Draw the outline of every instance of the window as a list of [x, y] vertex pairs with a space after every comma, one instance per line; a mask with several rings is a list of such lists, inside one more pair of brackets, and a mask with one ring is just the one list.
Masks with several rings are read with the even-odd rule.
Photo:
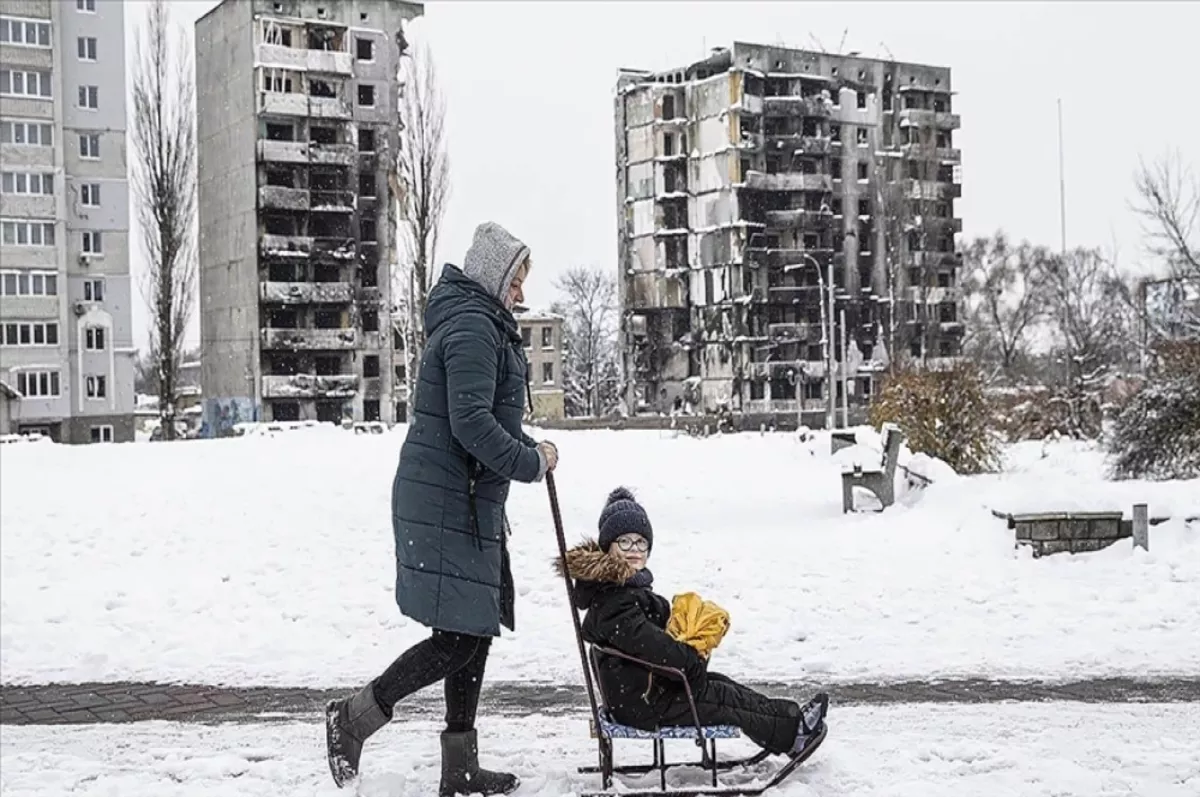
[[100, 159], [100, 138], [99, 134], [93, 133], [88, 133], [79, 135], [79, 153], [81, 158], [86, 159]]
[[362, 328], [364, 332], [379, 332], [379, 313], [376, 311], [362, 311]]
[[1, 172], [0, 177], [0, 192], [6, 194], [29, 195], [54, 195], [53, 174], [46, 173]]
[[532, 329], [529, 327], [522, 327], [521, 331], [522, 343], [525, 348], [531, 348], [532, 344]]
[[856, 166], [857, 178], [860, 181], [864, 181], [868, 180], [868, 164], [864, 162], [858, 162]]
[[82, 234], [82, 241], [81, 248], [84, 253], [99, 255], [103, 253], [102, 235], [100, 231], [84, 231]]
[[106, 377], [102, 375], [86, 376], [85, 383], [86, 396], [90, 399], [101, 399], [105, 398], [107, 394], [106, 387]]
[[7, 296], [58, 296], [57, 285], [58, 276], [56, 272], [44, 271], [18, 271], [12, 270], [0, 272], [0, 295]]
[[375, 103], [375, 86], [368, 84], [360, 84], [357, 89], [358, 105], [362, 107], [374, 107]]
[[110, 425], [102, 425], [98, 426], [92, 426], [90, 429], [91, 442], [96, 443], [113, 442], [113, 427]]
[[3, 338], [1, 342], [6, 346], [57, 346], [59, 342], [58, 333], [58, 322], [8, 322], [3, 325]]
[[554, 385], [554, 370], [553, 363], [547, 362], [542, 364], [542, 380], [544, 385]]
[[0, 73], [0, 95], [27, 97], [39, 99], [52, 99], [51, 88], [51, 76], [49, 72], [39, 71], [27, 71], [3, 69]]
[[380, 373], [380, 359], [378, 355], [365, 355], [363, 358], [363, 378], [372, 378], [379, 377]]
[[832, 142], [841, 142], [841, 125], [837, 124], [830, 124], [830, 137]]
[[374, 129], [368, 128], [360, 128], [358, 132], [358, 151], [363, 152], [375, 152], [375, 133]]
[[869, 216], [871, 213], [871, 203], [869, 198], [860, 198], [858, 201], [858, 215], [863, 216]]
[[0, 126], [0, 143], [25, 146], [53, 146], [53, 126], [47, 123], [19, 121], [1, 121]]
[[358, 192], [361, 197], [376, 197], [376, 182], [374, 173], [363, 173], [359, 175], [359, 187]]
[[53, 246], [55, 242], [55, 223], [50, 221], [6, 220], [0, 223], [0, 243], [7, 246]]
[[859, 109], [865, 109], [867, 106], [867, 93], [859, 90], [856, 94], [856, 107]]
[[80, 200], [82, 205], [88, 207], [100, 207], [100, 185], [97, 183], [85, 183], [80, 186]]
[[77, 37], [77, 49], [78, 59], [82, 61], [89, 61], [93, 62], [97, 60], [97, 39], [94, 37]]
[[362, 61], [374, 61], [374, 43], [371, 39], [356, 38], [356, 59]]
[[0, 43], [9, 44], [14, 46], [47, 48], [51, 47], [50, 38], [50, 22], [31, 19], [0, 18]]
[[77, 10], [81, 12], [95, 13], [96, 7], [96, 0], [76, 0]]
[[83, 296], [85, 301], [102, 302], [104, 298], [104, 280], [100, 278], [84, 279], [83, 286]]
[[82, 109], [94, 110], [98, 109], [98, 87], [92, 85], [78, 86], [78, 107]]
[[553, 334], [553, 330], [551, 326], [545, 326], [541, 328], [541, 343], [542, 347], [547, 349], [552, 348]]
[[19, 371], [16, 378], [17, 384], [17, 391], [25, 398], [45, 397], [56, 397], [60, 395], [60, 373], [56, 370], [32, 370], [28, 371]]
[[85, 349], [91, 351], [101, 351], [105, 350], [105, 329], [102, 327], [88, 327], [85, 331]]
[[868, 130], [864, 127], [860, 127], [856, 129], [856, 143], [860, 146], [868, 146]]

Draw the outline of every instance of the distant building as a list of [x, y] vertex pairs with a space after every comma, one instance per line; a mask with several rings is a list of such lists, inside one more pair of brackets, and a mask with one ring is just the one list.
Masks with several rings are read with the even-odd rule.
[[519, 311], [516, 315], [528, 361], [528, 376], [532, 405], [527, 400], [527, 408], [534, 419], [561, 420], [565, 415], [565, 387], [563, 365], [563, 317], [554, 313], [527, 311]]
[[12, 427], [12, 415], [13, 405], [21, 399], [21, 395], [13, 388], [6, 383], [0, 380], [0, 435], [6, 435], [11, 433]]

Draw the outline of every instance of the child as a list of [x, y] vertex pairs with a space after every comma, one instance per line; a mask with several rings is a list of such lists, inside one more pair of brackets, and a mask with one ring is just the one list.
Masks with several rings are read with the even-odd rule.
[[[802, 707], [794, 701], [767, 697], [718, 673], [707, 671], [706, 661], [692, 646], [676, 640], [665, 631], [671, 615], [671, 604], [652, 590], [653, 576], [646, 566], [653, 542], [653, 531], [646, 512], [626, 487], [612, 491], [600, 516], [598, 541], [586, 541], [567, 552], [566, 569], [573, 579], [576, 608], [586, 611], [581, 634], [588, 643], [610, 648], [645, 661], [682, 670], [690, 686], [701, 725], [736, 725], [747, 737], [769, 752], [795, 757], [807, 751], [823, 728], [829, 697], [822, 692]], [[664, 726], [690, 726], [695, 724], [682, 683], [617, 656], [598, 656], [598, 679], [614, 721], [647, 731]]]

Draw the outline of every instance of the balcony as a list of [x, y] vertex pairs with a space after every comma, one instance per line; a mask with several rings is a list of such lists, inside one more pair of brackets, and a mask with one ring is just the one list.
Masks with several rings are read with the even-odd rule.
[[357, 247], [354, 238], [347, 237], [318, 237], [313, 239], [312, 253], [314, 257], [343, 261], [355, 260], [357, 256]]
[[626, 284], [627, 307], [632, 310], [663, 309], [671, 308], [682, 309], [688, 307], [686, 283], [677, 276], [652, 271], [634, 273]]
[[314, 118], [337, 119], [351, 119], [351, 110], [341, 99], [330, 97], [323, 97], [309, 96], [309, 115]]
[[778, 97], [763, 97], [763, 110], [764, 116], [782, 116], [805, 117], [828, 118], [831, 114], [831, 105], [819, 97], [776, 96]]
[[778, 341], [813, 341], [820, 340], [821, 335], [820, 323], [813, 323], [801, 322], [799, 323], [776, 323], [768, 325], [768, 335], [770, 339]]
[[353, 74], [353, 61], [351, 53], [347, 52], [309, 49], [305, 51], [306, 55], [306, 67], [311, 72], [349, 76]]
[[923, 223], [928, 227], [941, 231], [948, 231], [954, 233], [958, 233], [962, 232], [963, 226], [962, 219], [955, 217], [923, 216]]
[[954, 130], [960, 128], [961, 120], [958, 114], [920, 109], [904, 109], [899, 112], [898, 119], [900, 127], [932, 127], [945, 130]]
[[263, 349], [300, 350], [351, 350], [359, 348], [358, 332], [353, 328], [336, 329], [295, 328], [291, 329], [268, 328], [261, 331], [261, 344]]
[[755, 171], [748, 171], [744, 177], [745, 187], [755, 190], [792, 191], [818, 191], [831, 192], [833, 187], [833, 180], [831, 175], [823, 174], [811, 174], [791, 173], [771, 174]]
[[914, 286], [909, 288], [909, 300], [918, 304], [940, 304], [948, 302], [958, 302], [960, 298], [960, 291], [953, 287], [928, 287]]
[[912, 158], [936, 160], [942, 163], [961, 163], [961, 150], [954, 148], [937, 147], [920, 144], [906, 144], [901, 146], [901, 151], [905, 157]]
[[956, 183], [938, 182], [909, 179], [904, 181], [903, 186], [905, 194], [909, 199], [942, 201], [961, 197], [961, 184]]
[[304, 71], [307, 67], [306, 50], [288, 46], [260, 42], [255, 45], [255, 67], [277, 68], [295, 71]]
[[307, 163], [309, 159], [307, 142], [258, 140], [258, 160], [269, 162], [296, 163]]
[[271, 115], [306, 117], [310, 115], [309, 106], [309, 96], [298, 93], [273, 92], [259, 91], [259, 113]]
[[751, 264], [760, 267], [781, 267], [819, 264], [824, 268], [828, 257], [833, 251], [828, 249], [759, 248], [751, 247], [746, 250]]
[[314, 282], [261, 282], [260, 287], [260, 297], [262, 301], [286, 304], [310, 304], [314, 303], [347, 304], [354, 301], [354, 289], [352, 284], [343, 282], [318, 283]]
[[289, 258], [308, 258], [314, 246], [314, 239], [308, 236], [290, 235], [263, 234], [260, 238], [260, 253], [265, 256]]
[[821, 156], [829, 154], [831, 147], [831, 139], [827, 137], [815, 136], [806, 136], [798, 134], [777, 134], [766, 136], [766, 147], [769, 152], [777, 152], [788, 151], [813, 156]]
[[309, 194], [308, 190], [279, 186], [266, 185], [258, 188], [259, 207], [280, 210], [307, 210], [309, 206]]
[[334, 375], [297, 374], [293, 375], [263, 375], [262, 380], [262, 398], [351, 398], [358, 392], [359, 378], [353, 374]]
[[357, 164], [357, 149], [351, 144], [322, 144], [314, 142], [309, 144], [309, 152], [310, 162], [314, 164], [348, 166], [353, 166]]
[[801, 209], [791, 209], [787, 210], [769, 210], [765, 212], [765, 222], [768, 227], [779, 229], [819, 229], [829, 226], [833, 217], [831, 212], [812, 211]]
[[907, 254], [908, 265], [920, 267], [950, 267], [961, 266], [963, 262], [962, 253], [950, 252], [924, 251], [912, 251]]
[[330, 191], [312, 190], [311, 195], [311, 210], [316, 211], [351, 213], [355, 207], [355, 195], [348, 191]]

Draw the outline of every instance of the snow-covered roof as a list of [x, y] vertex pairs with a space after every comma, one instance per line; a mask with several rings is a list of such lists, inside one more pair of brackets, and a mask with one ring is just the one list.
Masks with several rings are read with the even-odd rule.
[[533, 309], [525, 309], [517, 312], [515, 316], [518, 323], [527, 322], [539, 322], [562, 321], [566, 319], [560, 314], [554, 313], [547, 310]]

